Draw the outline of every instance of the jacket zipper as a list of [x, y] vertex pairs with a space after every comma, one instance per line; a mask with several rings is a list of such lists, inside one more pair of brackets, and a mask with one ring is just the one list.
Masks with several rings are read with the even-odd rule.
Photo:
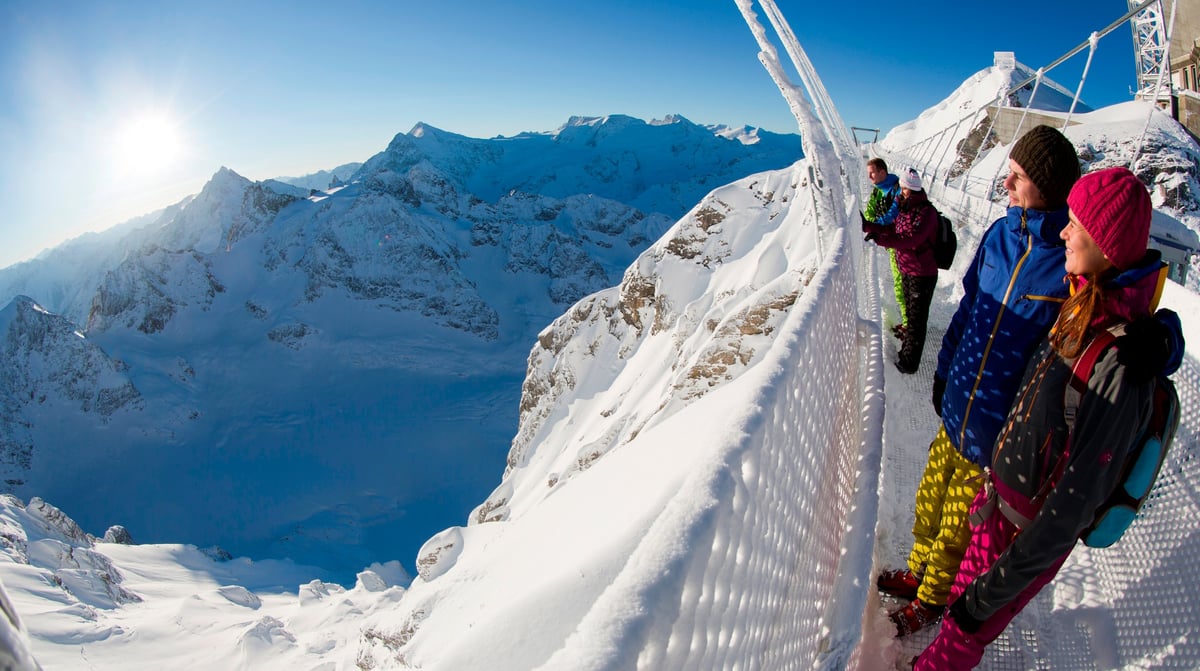
[[994, 338], [999, 328], [1015, 284], [1016, 279], [1032, 250], [1032, 234], [1028, 231], [1026, 213], [1022, 209], [1021, 220], [1021, 229], [1027, 240], [1027, 247], [1010, 277], [1010, 281], [998, 312], [993, 324], [993, 328], [987, 342], [963, 418], [960, 430], [959, 440], [960, 452], [965, 446], [965, 434], [975, 397], [982, 380], [982, 375], [987, 363]]
[[1036, 300], [1053, 302], [1060, 303], [1065, 303], [1066, 298], [1061, 297], [1028, 294], [1023, 297], [1030, 300]]

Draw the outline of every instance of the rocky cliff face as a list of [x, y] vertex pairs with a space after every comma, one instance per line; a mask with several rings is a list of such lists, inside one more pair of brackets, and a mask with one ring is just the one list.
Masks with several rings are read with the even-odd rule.
[[[794, 223], [812, 213], [790, 207], [797, 191], [808, 186], [799, 169], [746, 178], [713, 192], [629, 266], [618, 286], [585, 297], [543, 330], [530, 353], [520, 404], [520, 424], [508, 455], [504, 483], [472, 514], [471, 523], [506, 519], [515, 505], [538, 500], [613, 450], [632, 441], [646, 428], [735, 379], [754, 362], [813, 277], [812, 259], [797, 251], [813, 247], [814, 226]], [[784, 239], [795, 234], [804, 244]], [[793, 216], [790, 230], [781, 221]]]
[[80, 413], [94, 418], [97, 424], [104, 425], [115, 413], [140, 409], [142, 401], [141, 395], [127, 376], [125, 364], [109, 357], [103, 349], [87, 338], [67, 319], [50, 313], [26, 297], [18, 297], [0, 312], [0, 347], [5, 363], [4, 373], [0, 378], [0, 474], [10, 492], [23, 485], [33, 456], [36, 418], [54, 414], [43, 409]]

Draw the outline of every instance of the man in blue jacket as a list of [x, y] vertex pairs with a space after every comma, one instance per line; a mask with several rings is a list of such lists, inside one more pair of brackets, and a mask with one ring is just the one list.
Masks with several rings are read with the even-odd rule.
[[876, 581], [881, 591], [913, 600], [890, 616], [903, 636], [935, 622], [942, 613], [969, 538], [968, 509], [982, 483], [980, 473], [989, 465], [995, 439], [1012, 403], [1028, 359], [1048, 332], [1070, 290], [1064, 280], [1064, 246], [1059, 234], [1069, 221], [1065, 198], [1080, 175], [1079, 159], [1072, 143], [1057, 130], [1041, 124], [1013, 144], [1005, 186], [1011, 199], [1006, 215], [988, 228], [962, 281], [964, 294], [944, 337], [933, 383], [932, 402], [942, 421], [917, 492], [913, 544], [906, 570], [884, 571]]

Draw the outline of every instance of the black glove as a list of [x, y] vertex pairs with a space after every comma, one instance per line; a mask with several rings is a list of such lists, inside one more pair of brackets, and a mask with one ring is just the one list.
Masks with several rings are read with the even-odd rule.
[[950, 616], [961, 630], [969, 634], [974, 634], [980, 629], [984, 621], [976, 618], [967, 611], [966, 606], [966, 599], [961, 596], [950, 604], [948, 611]]
[[931, 400], [936, 414], [941, 418], [942, 412], [942, 406], [946, 385], [945, 380], [935, 375], [933, 379]]
[[1143, 383], [1164, 372], [1172, 355], [1172, 338], [1168, 328], [1164, 323], [1152, 316], [1138, 319], [1131, 322], [1126, 326], [1124, 334], [1115, 340], [1118, 361], [1123, 365], [1130, 380], [1136, 383]]

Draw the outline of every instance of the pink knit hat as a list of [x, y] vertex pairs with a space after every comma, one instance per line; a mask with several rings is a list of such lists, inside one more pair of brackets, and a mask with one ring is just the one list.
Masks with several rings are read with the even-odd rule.
[[1132, 172], [1122, 167], [1113, 167], [1085, 174], [1075, 183], [1067, 198], [1069, 208], [1108, 259], [1119, 269], [1126, 270], [1142, 259], [1147, 248], [1152, 208], [1148, 191]]

